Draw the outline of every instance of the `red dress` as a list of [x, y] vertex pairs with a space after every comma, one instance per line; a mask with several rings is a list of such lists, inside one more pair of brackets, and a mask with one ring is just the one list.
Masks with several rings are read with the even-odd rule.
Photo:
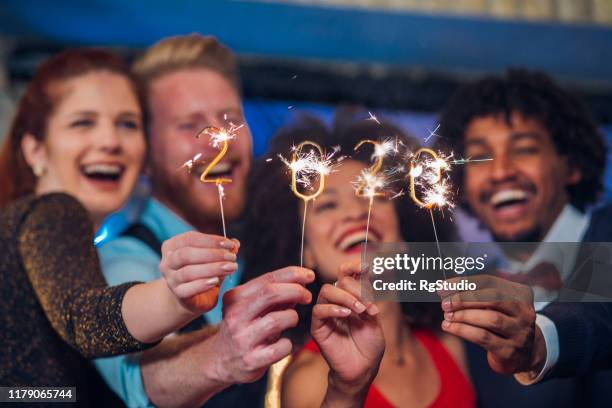
[[[475, 393], [470, 383], [454, 359], [439, 340], [429, 330], [417, 330], [412, 333], [428, 352], [437, 370], [440, 380], [440, 392], [434, 400], [429, 406], [431, 408], [472, 408], [476, 406], [476, 398]], [[371, 384], [365, 403], [365, 408], [395, 408], [376, 387], [375, 384]], [[320, 351], [315, 341], [311, 340], [303, 349], [319, 354]]]

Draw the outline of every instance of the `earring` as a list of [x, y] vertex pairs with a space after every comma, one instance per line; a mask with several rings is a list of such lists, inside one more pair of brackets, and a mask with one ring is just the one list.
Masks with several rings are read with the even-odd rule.
[[32, 169], [33, 172], [36, 177], [40, 177], [44, 175], [46, 171], [46, 167], [42, 164], [35, 164]]

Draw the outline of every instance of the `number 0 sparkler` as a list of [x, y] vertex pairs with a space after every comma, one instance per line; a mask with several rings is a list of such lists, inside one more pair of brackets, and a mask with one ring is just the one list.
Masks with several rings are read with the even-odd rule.
[[[425, 208], [429, 211], [431, 219], [439, 255], [441, 256], [439, 243], [433, 213], [433, 208], [453, 207], [454, 205], [450, 199], [449, 184], [444, 173], [450, 171], [450, 165], [460, 165], [493, 160], [489, 158], [472, 160], [468, 159], [450, 160], [452, 154], [448, 157], [444, 157], [433, 150], [428, 148], [421, 148], [414, 153], [410, 162], [409, 179], [409, 186], [410, 196], [415, 203], [421, 208]], [[422, 193], [421, 197], [417, 192], [417, 187], [421, 187]], [[429, 159], [422, 159], [421, 156], [429, 156]]]
[[[410, 163], [409, 180], [409, 184], [410, 196], [417, 205], [428, 210], [430, 215], [439, 255], [441, 257], [438, 237], [432, 209], [437, 206], [439, 208], [448, 205], [453, 206], [449, 199], [448, 185], [443, 173], [449, 169], [449, 164], [434, 151], [428, 148], [421, 148], [415, 152]], [[417, 186], [423, 186], [423, 197], [418, 197], [417, 190]], [[431, 159], [419, 161], [420, 155], [429, 155]], [[421, 182], [420, 178], [424, 179], [426, 183]]]
[[[292, 174], [291, 189], [294, 194], [304, 202], [304, 210], [301, 235], [300, 266], [303, 266], [304, 232], [307, 214], [308, 204], [322, 193], [325, 187], [325, 178], [331, 171], [332, 163], [330, 158], [337, 152], [336, 148], [331, 154], [326, 155], [321, 146], [309, 140], [301, 142], [297, 147], [292, 147], [291, 161], [288, 161], [279, 155], [280, 159], [288, 166]], [[318, 187], [313, 193], [307, 194], [300, 192], [299, 186], [308, 189], [312, 189], [312, 179], [318, 178]], [[312, 147], [308, 153], [303, 152], [306, 145]]]

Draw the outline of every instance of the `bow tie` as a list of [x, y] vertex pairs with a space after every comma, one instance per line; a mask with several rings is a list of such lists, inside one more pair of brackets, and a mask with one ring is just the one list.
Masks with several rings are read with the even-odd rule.
[[512, 273], [501, 270], [497, 270], [497, 276], [515, 282], [531, 286], [537, 286], [545, 289], [549, 291], [559, 290], [562, 286], [562, 282], [559, 271], [555, 265], [549, 262], [541, 262], [527, 272]]

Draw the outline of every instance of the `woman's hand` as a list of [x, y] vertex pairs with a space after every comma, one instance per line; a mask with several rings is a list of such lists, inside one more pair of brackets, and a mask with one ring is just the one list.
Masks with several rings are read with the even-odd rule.
[[321, 290], [316, 304], [313, 309], [311, 332], [330, 368], [328, 389], [325, 401], [327, 403], [341, 399], [348, 400], [364, 399], [371, 383], [376, 376], [385, 348], [384, 335], [377, 316], [378, 312], [376, 305], [362, 301], [360, 281], [353, 276], [359, 273], [359, 264], [343, 267], [336, 285], [325, 284]]
[[162, 246], [162, 258], [160, 264], [160, 270], [168, 286], [181, 305], [190, 311], [196, 313], [203, 313], [210, 310], [217, 304], [220, 284], [226, 276], [236, 271], [238, 267], [236, 260], [240, 243], [236, 240], [232, 240], [219, 236], [200, 233], [194, 231], [178, 235], [165, 241]]

